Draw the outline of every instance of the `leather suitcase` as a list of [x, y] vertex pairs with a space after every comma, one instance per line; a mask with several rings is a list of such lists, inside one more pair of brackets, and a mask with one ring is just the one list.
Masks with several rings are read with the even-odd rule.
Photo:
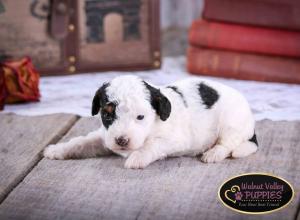
[[42, 75], [70, 74], [88, 72], [115, 70], [134, 70], [160, 68], [161, 61], [160, 44], [159, 11], [159, 0], [20, 0], [0, 0], [0, 57], [7, 56], [18, 59], [25, 56], [31, 57], [34, 65]]

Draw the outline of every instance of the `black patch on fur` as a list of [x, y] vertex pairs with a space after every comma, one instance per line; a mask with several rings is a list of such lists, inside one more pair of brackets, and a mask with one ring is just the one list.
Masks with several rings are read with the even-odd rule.
[[198, 87], [198, 90], [203, 102], [203, 103], [206, 107], [206, 109], [210, 109], [218, 100], [219, 99], [219, 95], [216, 90], [207, 85], [203, 83], [200, 83]]
[[[102, 108], [101, 109], [101, 116], [102, 122], [105, 128], [108, 129], [110, 125], [112, 125], [116, 118], [116, 112], [115, 114], [116, 104], [112, 102], [110, 102], [107, 104]], [[109, 111], [107, 110], [110, 109]]]
[[150, 104], [151, 104], [153, 108], [160, 117], [161, 120], [165, 121], [170, 116], [171, 110], [171, 104], [169, 100], [160, 92], [160, 90], [153, 87], [144, 81], [143, 82], [144, 84], [149, 91], [150, 93]]
[[[101, 111], [101, 118], [104, 126], [108, 129], [109, 126], [113, 123], [116, 118], [115, 110], [116, 106], [116, 104], [111, 102], [109, 102], [108, 97], [106, 93], [106, 88], [111, 84], [107, 83], [104, 83], [96, 92], [93, 99], [92, 106], [92, 114], [93, 116], [99, 113], [100, 109]], [[106, 110], [109, 108], [109, 111]]]
[[92, 106], [92, 116], [93, 116], [99, 113], [101, 107], [105, 107], [103, 106], [108, 102], [108, 98], [106, 92], [106, 88], [111, 84], [107, 83], [104, 83], [96, 92], [93, 99]]
[[255, 143], [258, 147], [257, 137], [256, 139], [256, 135], [254, 132], [254, 134], [249, 140], [249, 141]]
[[171, 89], [178, 94], [181, 98], [186, 108], [187, 107], [188, 107], [187, 103], [182, 93], [183, 92], [180, 92], [176, 86], [168, 86], [166, 87]]

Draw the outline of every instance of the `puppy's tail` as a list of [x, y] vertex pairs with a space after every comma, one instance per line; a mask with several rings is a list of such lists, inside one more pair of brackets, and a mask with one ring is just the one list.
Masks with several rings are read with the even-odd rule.
[[258, 148], [257, 140], [256, 139], [256, 135], [254, 134], [252, 138], [249, 140], [244, 142], [238, 147], [232, 151], [232, 157], [235, 158], [240, 158], [245, 157], [251, 154], [256, 152]]

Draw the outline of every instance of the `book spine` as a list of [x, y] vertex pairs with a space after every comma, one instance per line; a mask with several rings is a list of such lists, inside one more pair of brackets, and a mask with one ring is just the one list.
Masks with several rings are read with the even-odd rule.
[[278, 0], [274, 1], [266, 0], [255, 1], [227, 0], [205, 0], [204, 7], [203, 16], [205, 19], [212, 20], [252, 25], [296, 30], [300, 30], [300, 1], [294, 0]]
[[198, 75], [204, 75], [239, 79], [263, 81], [291, 83], [300, 83], [300, 59], [285, 58], [270, 56], [257, 55], [217, 50], [203, 48], [189, 47], [187, 55], [187, 68], [190, 73]]
[[300, 57], [300, 32], [264, 28], [249, 26], [215, 22], [210, 22], [203, 20], [195, 20], [193, 23], [189, 32], [189, 43], [196, 46], [201, 46], [213, 48], [245, 52], [287, 56], [294, 57]]

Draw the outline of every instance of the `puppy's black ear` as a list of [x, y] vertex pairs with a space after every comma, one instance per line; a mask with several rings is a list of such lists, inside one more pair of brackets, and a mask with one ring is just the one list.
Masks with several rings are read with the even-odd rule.
[[92, 104], [92, 116], [96, 115], [105, 104], [106, 103], [108, 102], [108, 98], [106, 93], [106, 89], [109, 85], [109, 83], [104, 83], [96, 92], [93, 99]]
[[150, 102], [152, 106], [155, 110], [158, 115], [159, 115], [161, 120], [165, 121], [170, 116], [171, 110], [171, 104], [167, 97], [164, 96], [160, 91], [160, 90], [153, 87], [144, 81], [143, 82], [150, 93]]

